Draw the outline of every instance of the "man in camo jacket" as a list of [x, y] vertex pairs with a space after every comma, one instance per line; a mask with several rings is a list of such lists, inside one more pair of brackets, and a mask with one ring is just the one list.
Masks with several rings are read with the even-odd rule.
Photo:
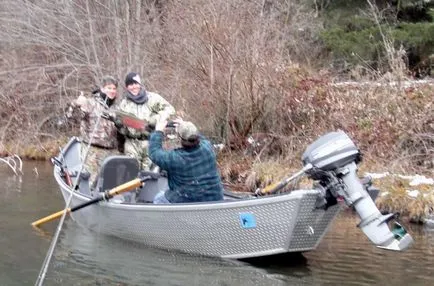
[[[73, 102], [73, 106], [80, 108], [80, 133], [82, 142], [81, 147], [81, 160], [85, 162], [85, 170], [90, 173], [90, 182], [93, 182], [104, 159], [109, 155], [118, 154], [118, 150], [117, 130], [114, 124], [106, 115], [111, 115], [114, 119], [113, 109], [113, 105], [117, 96], [117, 80], [110, 76], [106, 76], [102, 79], [100, 88], [92, 92], [92, 97], [86, 97], [81, 95]], [[86, 148], [90, 146], [88, 151]]]
[[[143, 86], [140, 77], [137, 73], [131, 72], [126, 76], [125, 83], [127, 91], [124, 98], [119, 105], [119, 111], [130, 114], [138, 119], [146, 121], [151, 126], [155, 126], [158, 117], [170, 118], [169, 117], [175, 114], [175, 108], [157, 93], [147, 91]], [[126, 154], [138, 159], [141, 170], [149, 170], [152, 163], [148, 156], [148, 149], [150, 130], [149, 128], [141, 129], [137, 129], [129, 127], [124, 127], [118, 130], [125, 136], [125, 144], [124, 149]]]

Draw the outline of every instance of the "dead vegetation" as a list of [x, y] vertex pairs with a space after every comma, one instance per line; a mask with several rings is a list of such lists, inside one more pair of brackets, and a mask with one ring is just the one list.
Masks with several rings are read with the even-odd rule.
[[[394, 176], [388, 176], [390, 177], [374, 180], [375, 185], [384, 191], [376, 201], [376, 203], [380, 210], [387, 212], [396, 212], [401, 214], [402, 216], [407, 217], [414, 222], [423, 222], [423, 219], [430, 215], [434, 214], [434, 200], [433, 187], [429, 185], [421, 185], [416, 187], [410, 186], [407, 180]], [[417, 188], [417, 196], [410, 196], [408, 193]]]
[[[375, 83], [337, 86], [332, 71], [318, 68], [324, 51], [318, 35], [324, 27], [314, 11], [302, 1], [249, 1], [239, 0], [228, 2], [223, 0], [165, 1], [101, 1], [63, 1], [65, 5], [59, 5], [57, 0], [41, 1], [1, 1], [0, 8], [2, 12], [0, 36], [0, 153], [4, 155], [17, 153], [24, 157], [38, 159], [51, 157], [68, 136], [77, 135], [77, 124], [64, 119], [68, 103], [82, 91], [91, 92], [103, 74], [112, 74], [122, 81], [127, 72], [136, 71], [141, 74], [149, 90], [158, 92], [170, 101], [188, 119], [197, 123], [205, 133], [216, 142], [225, 144], [226, 148], [218, 159], [225, 183], [236, 189], [250, 191], [280, 179], [301, 166], [300, 157], [307, 145], [326, 132], [341, 129], [348, 133], [362, 150], [367, 166], [381, 166], [389, 171], [431, 173], [434, 163], [433, 85], [407, 87], [401, 84], [405, 73], [400, 51], [393, 50], [388, 33], [384, 33], [383, 41], [389, 52], [387, 76], [374, 73], [366, 76]], [[261, 144], [252, 147], [248, 142], [249, 136]]]

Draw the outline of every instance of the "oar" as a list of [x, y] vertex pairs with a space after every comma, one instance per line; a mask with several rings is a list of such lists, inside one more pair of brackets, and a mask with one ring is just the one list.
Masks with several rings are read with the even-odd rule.
[[95, 204], [103, 200], [108, 200], [114, 196], [122, 193], [130, 191], [141, 186], [143, 182], [152, 177], [146, 176], [144, 177], [135, 179], [131, 181], [125, 183], [110, 190], [100, 193], [99, 196], [89, 201], [71, 208], [68, 208], [57, 212], [33, 222], [31, 225], [37, 228], [41, 224], [54, 220], [62, 216], [64, 212], [69, 213], [76, 211], [90, 205]]
[[257, 189], [255, 193], [257, 195], [273, 194], [282, 189], [291, 181], [298, 177], [302, 175], [307, 171], [313, 168], [312, 164], [307, 164], [305, 167], [293, 175], [287, 178], [285, 178], [279, 182], [269, 185], [262, 189]]

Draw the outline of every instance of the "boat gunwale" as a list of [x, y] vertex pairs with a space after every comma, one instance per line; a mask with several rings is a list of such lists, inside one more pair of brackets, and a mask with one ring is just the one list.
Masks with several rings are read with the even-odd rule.
[[[110, 208], [133, 210], [171, 211], [179, 211], [194, 210], [194, 211], [226, 208], [226, 209], [239, 207], [242, 206], [254, 206], [266, 204], [270, 204], [297, 199], [302, 199], [305, 194], [314, 194], [319, 195], [321, 191], [314, 189], [299, 189], [291, 192], [260, 197], [247, 198], [210, 202], [181, 203], [171, 204], [134, 203], [118, 203], [107, 201], [103, 204], [99, 203], [98, 205]], [[71, 187], [66, 184], [61, 178], [59, 172], [60, 168], [56, 166], [54, 169], [54, 176], [59, 186], [69, 194], [69, 197], [72, 194], [75, 198], [81, 200], [83, 203], [91, 200], [93, 198], [77, 191], [73, 191]]]

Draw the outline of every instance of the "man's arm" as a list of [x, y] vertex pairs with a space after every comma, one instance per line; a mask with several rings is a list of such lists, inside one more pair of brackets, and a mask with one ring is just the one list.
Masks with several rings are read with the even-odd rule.
[[150, 101], [151, 109], [153, 112], [158, 114], [161, 116], [168, 118], [173, 115], [175, 114], [175, 110], [173, 106], [166, 100], [163, 97], [156, 93], [151, 93]]
[[209, 150], [211, 152], [215, 154], [215, 152], [214, 148], [212, 144], [206, 137], [201, 134], [199, 134], [199, 138], [202, 145], [203, 146]]
[[149, 142], [149, 158], [157, 165], [162, 169], [169, 171], [170, 167], [170, 163], [173, 161], [172, 158], [172, 151], [165, 151], [162, 146], [163, 139], [164, 137], [164, 133], [160, 131], [156, 131], [151, 134]]

